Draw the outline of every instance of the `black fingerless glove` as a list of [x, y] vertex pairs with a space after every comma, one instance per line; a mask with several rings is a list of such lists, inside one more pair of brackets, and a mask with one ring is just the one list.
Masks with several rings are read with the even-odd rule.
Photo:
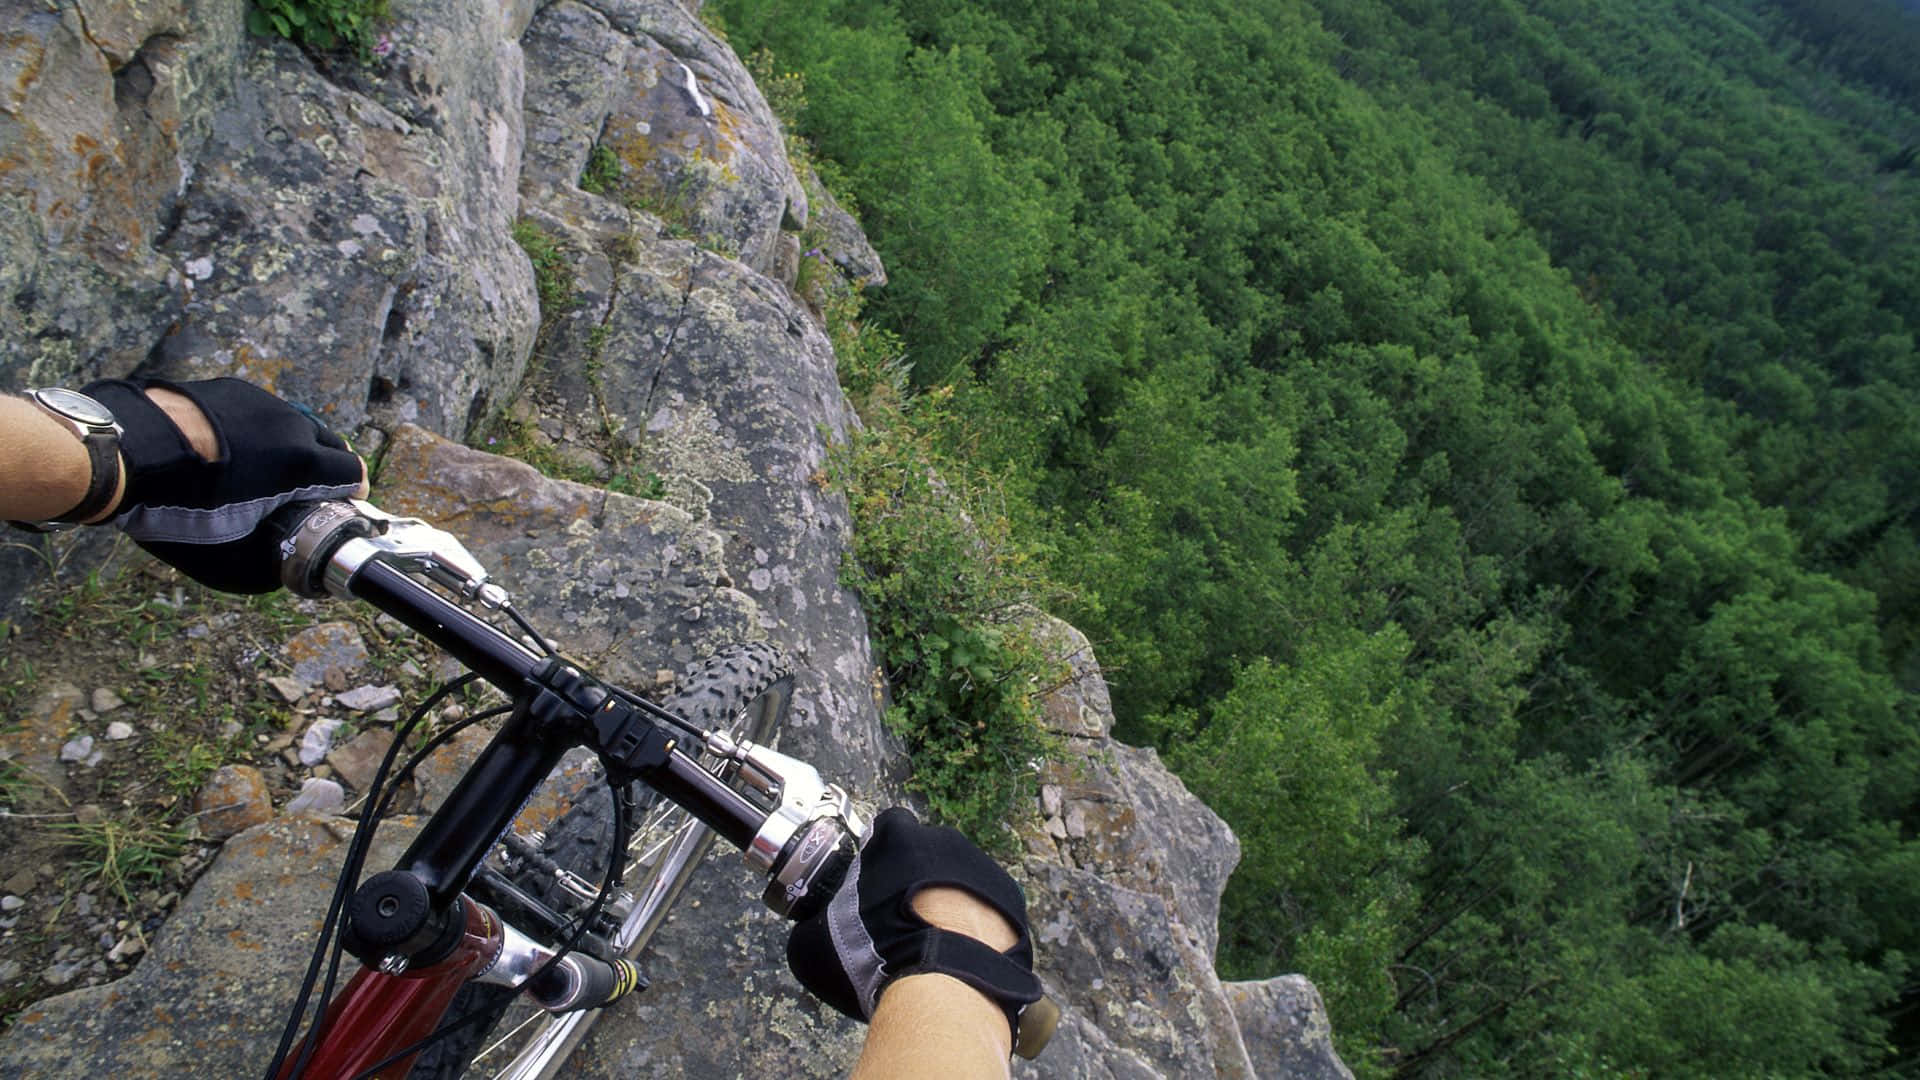
[[[126, 492], [114, 523], [146, 550], [205, 585], [230, 592], [263, 593], [279, 587], [277, 537], [257, 527], [271, 512], [289, 503], [353, 497], [363, 478], [363, 465], [345, 442], [306, 412], [242, 380], [225, 378], [178, 384], [156, 379], [97, 381], [83, 390], [108, 408], [124, 430], [120, 447], [128, 469]], [[207, 417], [217, 438], [218, 454], [212, 462], [200, 457], [165, 412], [142, 392], [150, 386], [173, 390], [192, 400]]]
[[[894, 808], [882, 813], [837, 894], [820, 912], [794, 926], [786, 951], [790, 968], [809, 992], [851, 1018], [869, 1020], [881, 993], [892, 980], [911, 974], [937, 971], [962, 980], [999, 1004], [1016, 1034], [1021, 1010], [1042, 997], [1042, 985], [1033, 972], [1033, 952], [1024, 897], [1018, 885], [988, 856], [954, 829], [921, 825], [909, 810]], [[911, 910], [913, 896], [932, 885], [964, 889], [1000, 912], [1019, 933], [1016, 945], [1002, 954], [974, 938], [932, 927]]]

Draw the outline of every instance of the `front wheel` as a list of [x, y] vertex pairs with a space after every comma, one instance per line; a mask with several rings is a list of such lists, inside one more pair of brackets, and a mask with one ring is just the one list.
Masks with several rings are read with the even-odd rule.
[[[529, 1005], [514, 989], [469, 982], [455, 998], [446, 1015], [451, 1022], [479, 1010], [483, 1015], [422, 1053], [409, 1073], [409, 1080], [440, 1080], [461, 1076], [530, 1080], [554, 1076], [598, 1014], [598, 1009], [555, 1015]], [[618, 904], [618, 919], [598, 927], [579, 947], [603, 956], [634, 958], [647, 946], [714, 840], [711, 829], [674, 804], [636, 782], [633, 793], [637, 810], [623, 878], [632, 901]], [[766, 742], [786, 716], [793, 672], [778, 649], [766, 643], [749, 643], [722, 650], [681, 677], [663, 706], [694, 729], [723, 731], [737, 739]], [[591, 888], [604, 880], [614, 833], [613, 798], [606, 783], [591, 782], [544, 836], [518, 837], [567, 873], [559, 877], [534, 867], [545, 860], [514, 858], [512, 838], [497, 851], [487, 865], [520, 892], [562, 917], [582, 915], [591, 904]], [[469, 892], [526, 932], [546, 940], [527, 925], [519, 904], [507, 891], [491, 889], [485, 872], [470, 884]], [[686, 740], [681, 746], [725, 779], [734, 763], [713, 759]]]

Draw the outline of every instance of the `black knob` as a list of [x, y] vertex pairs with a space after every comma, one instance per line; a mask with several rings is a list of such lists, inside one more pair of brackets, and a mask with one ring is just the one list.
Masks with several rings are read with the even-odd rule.
[[426, 887], [415, 875], [402, 871], [390, 870], [376, 874], [359, 887], [349, 908], [352, 933], [359, 943], [376, 951], [390, 950], [411, 940], [425, 928], [430, 914], [430, 901]]

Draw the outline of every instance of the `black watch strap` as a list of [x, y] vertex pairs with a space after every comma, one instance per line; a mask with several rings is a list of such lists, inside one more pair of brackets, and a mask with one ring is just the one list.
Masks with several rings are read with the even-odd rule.
[[90, 463], [90, 478], [87, 493], [75, 508], [56, 520], [71, 523], [82, 523], [96, 517], [109, 507], [118, 489], [121, 469], [119, 458], [119, 440], [114, 434], [107, 432], [90, 432], [81, 439], [88, 451]]
[[10, 521], [9, 525], [32, 532], [49, 532], [74, 526], [97, 518], [109, 509], [121, 487], [123, 465], [120, 452], [121, 429], [110, 410], [86, 394], [60, 388], [42, 388], [25, 392], [24, 397], [64, 427], [80, 440], [88, 455], [89, 465], [88, 486], [78, 503], [71, 509], [52, 518], [36, 522]]

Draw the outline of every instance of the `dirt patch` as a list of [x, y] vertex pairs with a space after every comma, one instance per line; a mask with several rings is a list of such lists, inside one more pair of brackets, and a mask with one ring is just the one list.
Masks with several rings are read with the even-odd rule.
[[256, 770], [273, 813], [320, 779], [341, 783], [349, 807], [368, 777], [369, 732], [387, 731], [449, 673], [438, 651], [367, 608], [290, 596], [235, 597], [203, 589], [123, 541], [97, 570], [34, 585], [0, 629], [0, 843], [9, 856], [0, 870], [0, 1031], [31, 1003], [52, 994], [117, 978], [139, 962], [152, 935], [219, 848], [219, 823], [254, 786], [209, 786], [216, 773]]

